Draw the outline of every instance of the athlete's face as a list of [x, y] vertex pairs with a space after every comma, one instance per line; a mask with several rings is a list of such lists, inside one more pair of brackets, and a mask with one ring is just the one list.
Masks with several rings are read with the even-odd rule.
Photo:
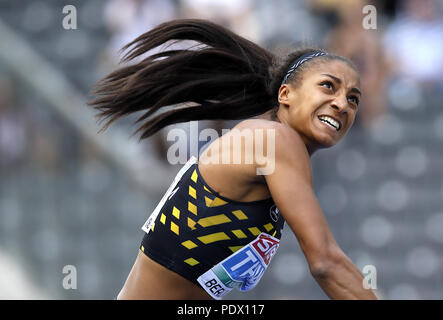
[[294, 128], [299, 133], [311, 153], [318, 149], [330, 147], [336, 144], [343, 138], [354, 122], [360, 99], [360, 79], [356, 71], [346, 63], [340, 60], [326, 60], [312, 65], [303, 72], [297, 86], [290, 83], [282, 85], [279, 91], [279, 99], [280, 107], [278, 113], [279, 120]]

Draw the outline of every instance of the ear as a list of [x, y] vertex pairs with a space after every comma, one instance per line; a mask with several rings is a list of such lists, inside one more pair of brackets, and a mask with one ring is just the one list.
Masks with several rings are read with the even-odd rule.
[[278, 101], [280, 105], [289, 106], [289, 99], [290, 87], [286, 84], [284, 84], [280, 86], [278, 93]]

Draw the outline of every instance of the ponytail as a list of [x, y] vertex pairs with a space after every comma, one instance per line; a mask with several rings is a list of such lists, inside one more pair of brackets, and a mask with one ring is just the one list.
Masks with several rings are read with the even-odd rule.
[[[191, 40], [200, 44], [194, 49], [169, 50], [150, 55], [137, 63], [123, 67], [108, 75], [97, 84], [92, 92], [96, 97], [87, 104], [100, 111], [97, 117], [107, 121], [101, 130], [105, 130], [110, 124], [119, 118], [140, 111], [145, 111], [135, 123], [141, 123], [135, 133], [142, 132], [140, 140], [149, 137], [164, 127], [172, 124], [194, 120], [212, 120], [217, 119], [232, 120], [243, 119], [261, 114], [275, 107], [275, 98], [271, 88], [271, 78], [270, 69], [275, 59], [273, 54], [250, 41], [220, 26], [205, 20], [183, 19], [164, 23], [137, 38], [122, 49], [127, 51], [121, 62], [128, 62], [169, 41]], [[165, 106], [173, 106], [165, 111]]]

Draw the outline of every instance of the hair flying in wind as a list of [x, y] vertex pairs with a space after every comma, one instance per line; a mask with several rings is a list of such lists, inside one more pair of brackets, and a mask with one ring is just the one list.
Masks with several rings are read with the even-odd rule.
[[[262, 114], [278, 105], [276, 100], [279, 86], [291, 62], [297, 58], [313, 49], [300, 50], [289, 55], [285, 62], [279, 65], [277, 57], [269, 51], [221, 26], [205, 20], [191, 19], [181, 19], [164, 23], [143, 34], [122, 48], [125, 52], [121, 62], [135, 62], [113, 72], [97, 83], [92, 92], [94, 98], [87, 104], [100, 112], [96, 116], [107, 121], [101, 130], [105, 130], [111, 123], [124, 116], [142, 111], [142, 115], [134, 122], [140, 124], [134, 134], [142, 132], [140, 140], [149, 137], [161, 129], [172, 124], [194, 120], [230, 120], [243, 119]], [[143, 57], [149, 51], [169, 42], [186, 40], [197, 42], [197, 46], [187, 48], [166, 50]]]

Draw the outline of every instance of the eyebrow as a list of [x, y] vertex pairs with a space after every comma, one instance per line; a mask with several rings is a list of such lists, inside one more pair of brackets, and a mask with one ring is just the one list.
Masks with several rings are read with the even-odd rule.
[[[329, 74], [323, 74], [321, 75], [327, 76], [331, 78], [335, 81], [340, 84], [342, 83], [342, 80], [341, 79]], [[362, 95], [360, 90], [354, 87], [349, 91]]]

